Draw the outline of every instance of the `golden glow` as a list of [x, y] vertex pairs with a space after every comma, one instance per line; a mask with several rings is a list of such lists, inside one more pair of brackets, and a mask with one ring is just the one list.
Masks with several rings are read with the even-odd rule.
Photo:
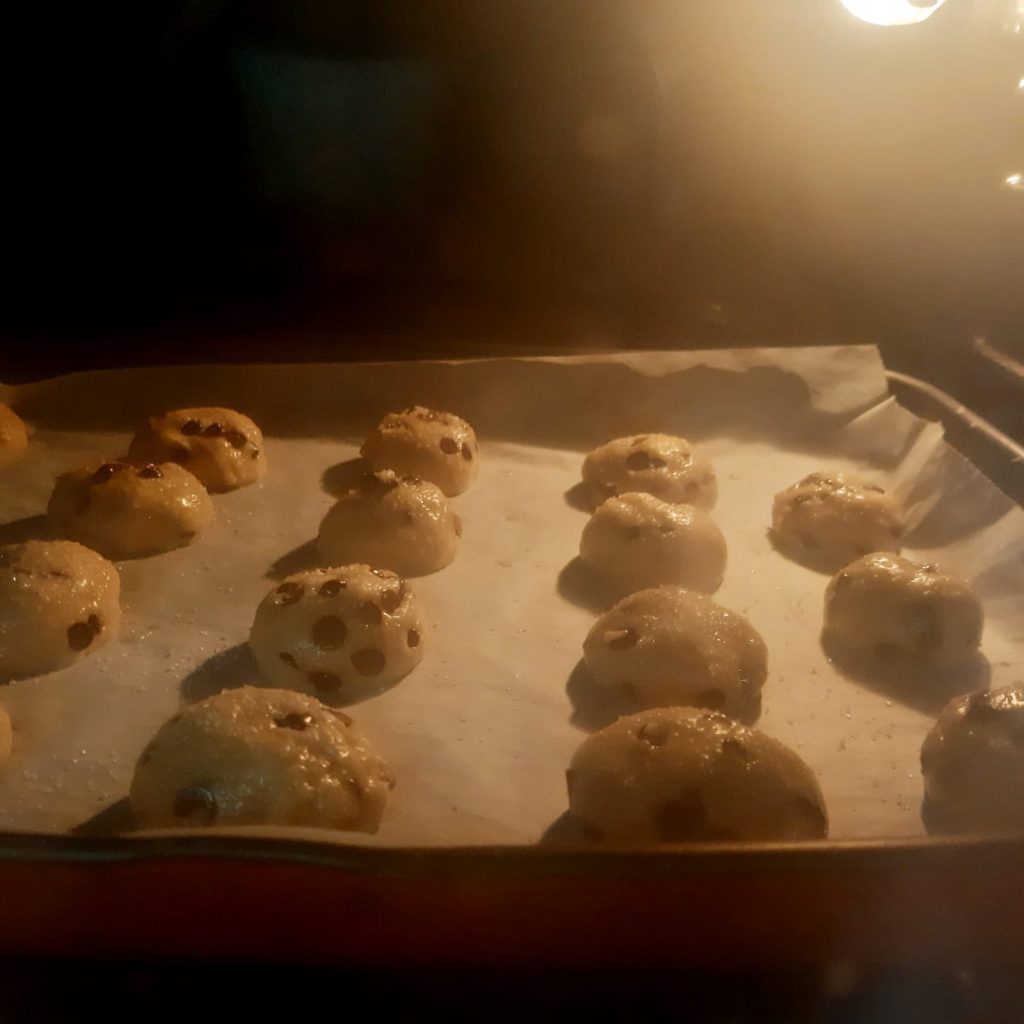
[[1019, 173], [1015, 173], [1007, 176], [1004, 181], [1005, 186], [1018, 191], [1024, 191], [1024, 174]]
[[844, 7], [859, 19], [872, 24], [886, 26], [916, 24], [924, 21], [944, 4], [946, 0], [935, 0], [930, 5], [926, 5], [926, 0], [918, 0], [914, 3], [909, 0], [840, 0]]

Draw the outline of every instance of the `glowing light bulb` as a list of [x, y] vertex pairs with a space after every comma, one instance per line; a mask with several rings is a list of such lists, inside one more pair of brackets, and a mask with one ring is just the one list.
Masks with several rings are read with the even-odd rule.
[[873, 24], [886, 26], [915, 24], [925, 21], [947, 1], [945, 0], [892, 0], [840, 0], [844, 7], [852, 14], [863, 21]]

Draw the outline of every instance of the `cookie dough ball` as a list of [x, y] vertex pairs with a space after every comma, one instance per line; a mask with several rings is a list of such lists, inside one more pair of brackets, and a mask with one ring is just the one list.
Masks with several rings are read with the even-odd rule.
[[250, 643], [259, 668], [266, 678], [278, 686], [308, 690], [323, 698], [349, 702], [383, 690], [408, 674], [423, 659], [424, 631], [417, 602], [409, 586], [393, 572], [362, 565], [351, 565], [339, 568], [312, 570], [291, 575], [261, 601], [251, 630]]
[[475, 433], [467, 422], [452, 414], [416, 406], [405, 411], [387, 414], [363, 444], [361, 454], [373, 470], [389, 469], [400, 475], [409, 475], [434, 483], [448, 496], [454, 496], [466, 490], [477, 477], [479, 449]]
[[28, 437], [26, 425], [7, 405], [0, 403], [0, 466], [15, 460], [23, 454], [27, 448], [28, 442]]
[[885, 664], [934, 667], [954, 665], [970, 658], [979, 647], [983, 623], [982, 607], [966, 582], [949, 575], [932, 564], [918, 565], [900, 556], [875, 552], [849, 564], [831, 579], [825, 594], [825, 638], [847, 652], [874, 658]]
[[584, 643], [584, 660], [594, 680], [602, 686], [622, 690], [640, 708], [686, 705], [721, 710], [734, 718], [756, 708], [756, 701], [767, 675], [767, 650], [760, 635], [745, 618], [718, 605], [706, 596], [673, 585], [636, 592], [620, 601], [597, 621]]
[[688, 708], [661, 708], [625, 717], [585, 740], [573, 757], [567, 776], [570, 809], [591, 838], [616, 842], [673, 842], [731, 840], [803, 840], [824, 838], [827, 834], [827, 815], [822, 795], [813, 771], [793, 752], [779, 742], [755, 730], [739, 725], [719, 713]]
[[957, 832], [974, 831], [1012, 831], [1024, 829], [1024, 683], [1019, 682], [1000, 689], [957, 696], [947, 705], [924, 741], [921, 752], [921, 764], [929, 810], [929, 828], [935, 831]]
[[137, 825], [144, 827], [180, 827], [271, 824], [322, 827], [376, 833], [395, 776], [343, 713], [326, 707], [312, 697], [292, 692], [246, 687], [224, 692], [189, 707], [166, 723], [138, 758], [129, 798]]
[[435, 484], [412, 477], [399, 477], [392, 471], [386, 470], [364, 477], [329, 510], [320, 527], [318, 545], [321, 553], [330, 565], [365, 563], [392, 570], [404, 576], [419, 576], [438, 571], [451, 563], [455, 556], [461, 531], [461, 522], [442, 492]]
[[116, 568], [93, 550], [69, 541], [29, 541], [0, 547], [0, 677], [21, 677], [41, 674], [67, 667], [96, 650], [117, 633], [121, 615], [119, 603], [120, 580]]
[[879, 485], [845, 474], [814, 473], [775, 496], [772, 515], [772, 534], [778, 545], [802, 561], [810, 562], [833, 571], [866, 554], [878, 551], [899, 552], [904, 528], [896, 505]]
[[726, 564], [727, 550], [724, 536], [705, 512], [688, 505], [671, 504], [647, 493], [629, 493], [603, 502], [583, 529], [579, 556], [623, 593], [664, 584], [676, 584], [707, 593], [714, 592], [721, 583]]
[[8, 758], [12, 751], [13, 737], [13, 733], [11, 721], [7, 713], [0, 707], [0, 765]]
[[128, 455], [131, 461], [146, 463], [174, 462], [188, 470], [212, 493], [228, 491], [255, 483], [265, 475], [267, 467], [262, 433], [253, 421], [243, 414], [230, 409], [210, 407], [174, 410], [161, 416], [151, 417], [132, 440]]
[[146, 556], [190, 544], [213, 517], [212, 501], [202, 484], [188, 471], [173, 463], [137, 465], [121, 462], [108, 462], [101, 465], [67, 472], [58, 478], [49, 502], [48, 513], [51, 522], [59, 533], [92, 548], [109, 559], [124, 559]]
[[610, 496], [633, 492], [649, 493], [669, 502], [689, 504], [707, 509], [713, 507], [717, 499], [717, 482], [715, 472], [709, 460], [695, 451], [686, 439], [664, 434], [643, 434], [616, 439], [591, 451], [584, 460], [582, 474], [584, 482], [588, 484], [595, 504]]

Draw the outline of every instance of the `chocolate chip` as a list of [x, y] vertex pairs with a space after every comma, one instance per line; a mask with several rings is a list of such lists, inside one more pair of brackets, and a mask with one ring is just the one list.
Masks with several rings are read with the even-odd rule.
[[246, 435], [237, 430], [230, 430], [224, 433], [225, 438], [233, 448], [240, 450], [244, 448], [248, 441]]
[[645, 742], [652, 747], [659, 747], [664, 745], [670, 737], [671, 733], [669, 725], [664, 722], [647, 722], [637, 731], [637, 738]]
[[310, 714], [290, 713], [281, 717], [275, 717], [274, 722], [277, 727], [290, 729], [298, 731], [303, 731], [313, 722], [313, 718]]
[[87, 620], [88, 627], [96, 634], [100, 633], [102, 630], [102, 622], [96, 614], [90, 614]]
[[708, 838], [709, 829], [706, 808], [700, 793], [695, 788], [684, 792], [678, 799], [667, 802], [660, 807], [655, 815], [654, 824], [658, 836], [664, 841], [674, 842], [698, 840]]
[[138, 471], [138, 477], [146, 479], [158, 479], [164, 477], [162, 472], [155, 464], [147, 464]]
[[454, 439], [446, 436], [440, 439], [439, 446], [441, 451], [446, 454], [456, 454], [459, 450], [459, 445]]
[[209, 824], [216, 819], [218, 812], [217, 802], [210, 790], [202, 786], [189, 786], [178, 791], [175, 797], [173, 810], [176, 817], [186, 819], [194, 823]]
[[361, 675], [373, 677], [378, 675], [385, 669], [386, 661], [384, 653], [376, 649], [368, 648], [355, 652], [351, 657], [352, 664]]
[[419, 645], [421, 637], [418, 631], [414, 629], [409, 629], [407, 636], [407, 641], [408, 647], [413, 648], [417, 647]]
[[625, 467], [630, 471], [643, 471], [649, 469], [651, 461], [647, 453], [642, 451], [638, 451], [630, 454], [625, 461]]
[[461, 538], [463, 532], [463, 528], [461, 518], [457, 515], [453, 515], [453, 528], [456, 536]]
[[325, 597], [332, 597], [337, 595], [346, 586], [345, 582], [337, 579], [331, 579], [322, 584], [318, 591], [319, 595]]
[[315, 622], [311, 631], [311, 636], [314, 644], [324, 649], [336, 649], [344, 645], [348, 636], [348, 630], [344, 621], [336, 616], [326, 616]]
[[96, 634], [93, 628], [86, 622], [77, 622], [68, 628], [67, 635], [69, 647], [73, 650], [80, 651], [87, 649], [91, 644]]
[[297, 668], [297, 663], [294, 657], [289, 652], [280, 652], [279, 657], [284, 664], [292, 668]]
[[307, 677], [311, 685], [321, 692], [333, 692], [339, 690], [343, 684], [342, 678], [335, 673], [319, 671], [308, 672]]
[[110, 463], [104, 463], [92, 475], [91, 480], [93, 484], [101, 484], [107, 482], [120, 471], [123, 467], [119, 465]]
[[471, 461], [473, 459], [473, 455], [472, 451], [467, 443], [463, 443], [461, 446], [461, 450], [462, 458], [467, 461]]
[[636, 645], [639, 639], [639, 634], [630, 627], [605, 631], [603, 638], [608, 647], [614, 650], [627, 649]]
[[405, 589], [404, 584], [397, 591], [391, 590], [385, 591], [381, 597], [381, 605], [385, 611], [391, 614], [395, 613], [401, 605], [405, 596]]
[[200, 435], [202, 429], [201, 424], [196, 419], [189, 419], [182, 424], [180, 430], [183, 435], [190, 436]]
[[383, 614], [380, 607], [371, 601], [365, 601], [358, 609], [356, 614], [360, 620], [367, 625], [372, 626], [379, 625], [383, 619]]
[[223, 435], [224, 429], [220, 423], [215, 422], [208, 425], [202, 432], [204, 437], [219, 437]]
[[290, 605], [296, 603], [302, 598], [305, 589], [302, 583], [294, 581], [286, 581], [279, 585], [275, 592], [277, 596], [276, 603], [280, 606]]
[[694, 698], [694, 706], [711, 710], [720, 710], [725, 706], [726, 700], [725, 695], [721, 690], [715, 689], [710, 689], [699, 692]]

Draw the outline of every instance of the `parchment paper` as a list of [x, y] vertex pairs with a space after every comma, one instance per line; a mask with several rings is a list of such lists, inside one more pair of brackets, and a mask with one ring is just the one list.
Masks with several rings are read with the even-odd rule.
[[475, 423], [482, 442], [480, 479], [455, 502], [466, 528], [456, 563], [438, 574], [413, 581], [429, 622], [422, 666], [401, 683], [349, 712], [395, 768], [399, 780], [377, 837], [317, 831], [322, 840], [390, 845], [532, 843], [558, 835], [566, 805], [564, 769], [584, 734], [624, 710], [603, 699], [578, 668], [582, 642], [598, 611], [573, 562], [586, 516], [572, 495], [584, 451], [617, 435], [643, 431], [677, 432], [702, 445], [717, 465], [721, 496], [713, 514], [729, 541], [729, 568], [716, 600], [747, 615], [769, 644], [770, 674], [758, 727], [797, 749], [821, 777], [835, 838], [907, 836], [921, 834], [918, 750], [923, 736], [950, 693], [984, 684], [989, 668], [911, 691], [847, 678], [830, 665], [819, 643], [825, 577], [775, 552], [766, 535], [773, 494], [816, 468], [859, 468], [896, 490], [914, 526], [905, 553], [943, 565], [971, 580], [987, 609], [984, 649], [994, 686], [1018, 679], [1024, 644], [1024, 513], [942, 440], [941, 428], [911, 415], [889, 398], [880, 357], [872, 348], [818, 348], [345, 366], [187, 367], [80, 374], [0, 392], [34, 427], [30, 453], [0, 476], [0, 542], [46, 535], [41, 519], [55, 474], [78, 464], [123, 453], [135, 423], [147, 414], [182, 405], [221, 404], [249, 412], [265, 430], [270, 471], [263, 483], [215, 499], [218, 520], [192, 547], [120, 565], [125, 615], [120, 638], [68, 670], [0, 687], [0, 701], [15, 722], [15, 754], [0, 771], [0, 830], [59, 832], [79, 826], [124, 800], [136, 758], [157, 727], [183, 703], [259, 678], [245, 644], [254, 609], [276, 578], [317, 563], [310, 542], [362, 438], [384, 412], [417, 402], [460, 413]]

